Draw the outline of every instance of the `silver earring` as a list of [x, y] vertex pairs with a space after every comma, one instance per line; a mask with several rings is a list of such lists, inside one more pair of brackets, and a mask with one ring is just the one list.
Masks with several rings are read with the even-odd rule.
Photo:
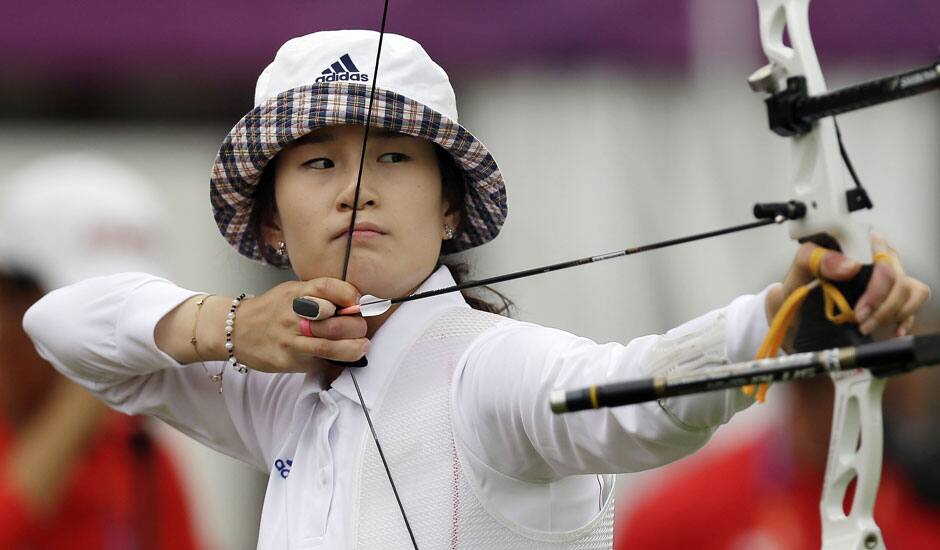
[[277, 254], [282, 257], [284, 257], [287, 255], [286, 246], [286, 242], [282, 241], [279, 241], [277, 247]]
[[444, 226], [445, 240], [449, 240], [454, 238], [456, 236], [456, 232], [455, 228], [454, 228], [449, 225], [445, 224]]

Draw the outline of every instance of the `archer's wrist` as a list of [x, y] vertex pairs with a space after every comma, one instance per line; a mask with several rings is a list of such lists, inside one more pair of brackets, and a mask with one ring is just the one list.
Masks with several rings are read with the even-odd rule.
[[214, 295], [207, 298], [202, 306], [202, 310], [199, 316], [195, 331], [196, 345], [193, 351], [198, 350], [198, 357], [195, 357], [195, 361], [224, 361], [228, 359], [228, 354], [225, 347], [226, 339], [226, 320], [233, 297], [221, 295]]
[[[224, 330], [226, 311], [226, 303], [231, 299], [221, 296], [200, 294], [187, 299], [159, 320], [154, 330], [154, 337], [157, 347], [180, 364], [190, 364], [202, 361], [225, 360], [227, 356], [224, 350], [225, 335]], [[203, 299], [202, 306], [196, 305]]]

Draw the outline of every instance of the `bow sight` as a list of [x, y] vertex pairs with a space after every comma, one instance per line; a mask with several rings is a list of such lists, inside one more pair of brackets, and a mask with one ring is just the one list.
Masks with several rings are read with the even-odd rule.
[[[809, 95], [806, 77], [801, 75], [787, 78], [785, 88], [781, 90], [782, 71], [778, 65], [771, 63], [760, 68], [749, 76], [748, 82], [752, 90], [771, 94], [765, 100], [770, 130], [783, 137], [797, 137], [805, 135], [812, 131], [814, 123], [820, 119], [940, 89], [940, 60], [928, 66], [816, 95]], [[872, 202], [860, 182], [843, 145], [840, 131], [835, 125], [841, 157], [857, 187], [846, 191], [847, 208], [849, 212], [872, 208]], [[754, 211], [755, 217], [773, 219], [782, 216], [787, 219], [799, 219], [805, 215], [805, 204], [794, 201], [787, 203], [757, 204]]]
[[770, 129], [782, 137], [802, 136], [810, 132], [816, 120], [845, 113], [934, 90], [940, 88], [940, 61], [928, 66], [813, 96], [809, 95], [805, 76], [793, 76], [786, 79], [786, 89], [778, 90], [779, 70], [771, 63], [755, 71], [747, 80], [754, 91], [771, 93], [765, 101], [767, 108]]

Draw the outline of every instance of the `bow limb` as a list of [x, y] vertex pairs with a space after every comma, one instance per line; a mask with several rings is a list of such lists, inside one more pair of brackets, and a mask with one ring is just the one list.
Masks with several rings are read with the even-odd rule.
[[[822, 519], [822, 546], [824, 550], [885, 548], [880, 531], [873, 518], [873, 509], [880, 479], [882, 452], [882, 423], [881, 402], [885, 380], [873, 378], [868, 370], [832, 375], [836, 391], [829, 452], [820, 510]], [[805, 218], [790, 223], [790, 236], [798, 240], [814, 239], [821, 235], [831, 237], [847, 255], [865, 263], [870, 262], [869, 225], [852, 219], [850, 197], [846, 190], [846, 175], [842, 165], [835, 121], [830, 117], [816, 121], [808, 131], [791, 139], [793, 197], [807, 205]], [[809, 0], [758, 0], [761, 44], [770, 64], [751, 77], [752, 83], [771, 93], [790, 88], [792, 77], [803, 77], [808, 95], [820, 95], [827, 90], [809, 31], [808, 18]], [[855, 481], [855, 492], [847, 514], [843, 504], [850, 484]], [[790, 44], [784, 42], [785, 32]]]

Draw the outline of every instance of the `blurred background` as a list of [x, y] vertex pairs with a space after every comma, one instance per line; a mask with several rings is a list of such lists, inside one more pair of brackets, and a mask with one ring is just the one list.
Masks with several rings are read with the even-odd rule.
[[[765, 62], [759, 46], [756, 2], [742, 0], [475, 1], [392, 0], [386, 30], [415, 38], [447, 70], [456, 87], [461, 122], [488, 145], [507, 179], [510, 215], [499, 239], [468, 256], [476, 276], [487, 276], [749, 221], [752, 203], [789, 199], [789, 150], [787, 142], [768, 131], [762, 96], [750, 92], [745, 77]], [[255, 79], [284, 40], [316, 30], [379, 27], [382, 1], [184, 0], [143, 3], [110, 0], [0, 2], [0, 201], [8, 174], [40, 157], [63, 151], [87, 151], [111, 157], [143, 174], [170, 215], [164, 269], [181, 286], [219, 293], [262, 292], [286, 275], [245, 261], [225, 244], [212, 221], [207, 193], [210, 164], [224, 135], [252, 105]], [[783, 228], [768, 228], [500, 286], [517, 305], [515, 317], [565, 329], [601, 341], [622, 340], [666, 329], [782, 278], [796, 248]], [[842, 116], [839, 121], [848, 150], [876, 208], [866, 215], [899, 251], [909, 273], [940, 289], [940, 154], [940, 93], [931, 93]], [[829, 87], [838, 87], [924, 65], [940, 56], [940, 5], [934, 0], [816, 0], [810, 8], [811, 29]], [[158, 437], [174, 452], [199, 538], [208, 549], [254, 548], [265, 477], [161, 428]], [[772, 388], [768, 402], [735, 418], [703, 452], [672, 466], [648, 473], [621, 476], [617, 513], [624, 518], [655, 500], [664, 480], [703, 468], [711, 460], [762, 438], [787, 432], [791, 410], [802, 402], [792, 388]], [[889, 384], [888, 402], [902, 402], [899, 425], [927, 426], [899, 436], [898, 467], [934, 493], [915, 496], [937, 506], [940, 487], [912, 457], [940, 452], [932, 390], [940, 389], [937, 375], [926, 371], [908, 376], [914, 383]], [[918, 330], [940, 327], [936, 301], [929, 305]]]

